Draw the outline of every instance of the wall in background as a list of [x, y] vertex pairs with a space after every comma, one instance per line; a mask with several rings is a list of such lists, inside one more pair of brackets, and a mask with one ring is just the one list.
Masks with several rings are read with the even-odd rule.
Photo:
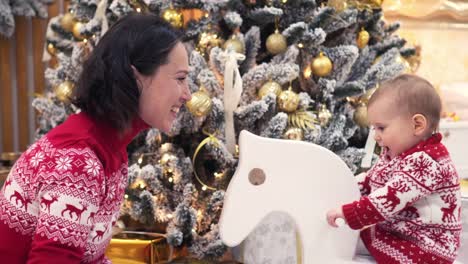
[[[35, 93], [42, 93], [46, 86], [44, 78], [44, 72], [47, 66], [42, 60], [42, 56], [44, 49], [45, 35], [48, 19], [17, 17], [15, 18], [16, 28], [15, 33], [9, 40], [4, 37], [0, 37], [0, 152], [13, 152], [24, 151], [34, 138], [35, 122], [35, 114], [31, 104], [33, 98]], [[48, 6], [48, 10], [49, 18], [59, 15], [66, 7], [69, 1], [63, 0], [56, 0], [52, 5]]]

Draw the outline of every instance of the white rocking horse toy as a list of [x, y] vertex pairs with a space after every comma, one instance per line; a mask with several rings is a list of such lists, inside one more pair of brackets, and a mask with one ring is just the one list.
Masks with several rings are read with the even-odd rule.
[[281, 211], [290, 215], [295, 221], [296, 228], [299, 232], [303, 247], [301, 259], [303, 264], [318, 263], [357, 263], [353, 260], [357, 243], [359, 232], [346, 227], [336, 229], [329, 226], [325, 219], [326, 212], [331, 208], [335, 208], [345, 203], [359, 199], [360, 195], [358, 187], [349, 168], [336, 154], [320, 146], [308, 142], [280, 140], [260, 137], [243, 130], [240, 135], [239, 146], [240, 154], [238, 167], [228, 187], [220, 221], [220, 234], [224, 243], [229, 246], [235, 246], [241, 243], [264, 217], [275, 211]]
[[[360, 195], [358, 188], [351, 171], [341, 159], [334, 153], [320, 146], [310, 143], [298, 141], [282, 140], [260, 137], [243, 130], [240, 135], [239, 146], [240, 154], [238, 167], [227, 189], [223, 209], [220, 220], [220, 234], [224, 243], [229, 246], [235, 246], [241, 243], [262, 220], [276, 212], [284, 212], [294, 219], [296, 229], [299, 233], [302, 244], [301, 256], [298, 256], [302, 264], [321, 263], [333, 264], [354, 263], [374, 263], [366, 257], [355, 256], [359, 232], [346, 227], [333, 228], [328, 225], [325, 219], [326, 212], [331, 208], [335, 208], [345, 203], [359, 199]], [[468, 262], [458, 260], [454, 262], [459, 264]]]

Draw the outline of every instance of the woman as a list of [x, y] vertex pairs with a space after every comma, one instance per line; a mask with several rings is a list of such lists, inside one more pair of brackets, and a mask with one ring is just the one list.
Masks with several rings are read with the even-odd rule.
[[118, 21], [103, 37], [85, 63], [75, 93], [74, 102], [83, 112], [71, 116], [30, 147], [15, 164], [0, 193], [0, 258], [2, 263], [106, 263], [104, 252], [110, 241], [112, 227], [119, 215], [119, 210], [127, 181], [127, 159], [126, 146], [138, 132], [151, 126], [168, 132], [180, 108], [191, 97], [186, 80], [188, 72], [188, 57], [179, 35], [170, 25], [153, 15], [132, 14]]

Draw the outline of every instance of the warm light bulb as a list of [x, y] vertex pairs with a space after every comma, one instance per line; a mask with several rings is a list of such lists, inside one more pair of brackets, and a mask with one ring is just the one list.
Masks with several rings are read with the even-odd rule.
[[310, 77], [312, 74], [312, 70], [309, 64], [305, 69], [304, 68], [303, 74], [305, 78], [310, 78]]
[[171, 177], [167, 180], [171, 183], [173, 182], [173, 177]]
[[301, 48], [305, 47], [304, 46], [302, 43], [298, 43], [298, 47]]
[[126, 199], [128, 199], [128, 194], [125, 194], [124, 197]]
[[224, 172], [215, 172], [214, 174], [215, 178], [220, 178], [224, 176]]
[[204, 185], [202, 188], [203, 191], [206, 191], [207, 189], [208, 188]]

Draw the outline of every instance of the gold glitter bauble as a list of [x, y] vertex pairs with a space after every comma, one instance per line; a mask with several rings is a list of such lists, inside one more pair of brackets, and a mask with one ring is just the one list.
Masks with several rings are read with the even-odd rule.
[[360, 126], [361, 127], [366, 127], [369, 125], [367, 113], [367, 106], [364, 104], [360, 104], [355, 110], [353, 117], [354, 122]]
[[223, 47], [226, 51], [228, 49], [232, 49], [236, 52], [242, 54], [244, 54], [245, 48], [244, 44], [237, 36], [233, 35], [224, 43]]
[[280, 109], [286, 112], [294, 112], [297, 108], [299, 104], [299, 95], [296, 93], [290, 90], [286, 90], [281, 92], [277, 99], [277, 102]]
[[65, 103], [69, 103], [73, 91], [74, 85], [74, 83], [70, 81], [67, 80], [63, 82], [55, 87], [54, 88], [54, 92], [57, 98], [61, 101]]
[[73, 27], [73, 28], [72, 32], [74, 37], [80, 40], [82, 40], [86, 37], [82, 34], [81, 35], [81, 30], [83, 29], [85, 25], [81, 22], [76, 22]]
[[317, 116], [321, 126], [326, 126], [329, 122], [331, 120], [332, 116], [331, 112], [327, 109], [325, 105], [322, 105], [319, 111]]
[[75, 23], [75, 18], [73, 14], [68, 12], [69, 13], [64, 14], [60, 20], [60, 24], [61, 26], [65, 31], [70, 32], [72, 31]]
[[274, 93], [277, 97], [281, 94], [282, 90], [282, 88], [280, 84], [274, 81], [269, 81], [262, 85], [258, 92], [258, 96], [260, 99], [267, 95], [271, 93]]
[[322, 77], [329, 75], [332, 71], [333, 65], [330, 59], [321, 52], [320, 52], [319, 56], [313, 59], [312, 62], [311, 67], [313, 74], [317, 76]]
[[295, 127], [291, 127], [287, 129], [283, 136], [283, 138], [293, 140], [303, 140], [304, 136], [303, 135], [303, 130], [300, 128]]
[[287, 48], [287, 42], [285, 37], [281, 34], [280, 34], [278, 30], [275, 30], [275, 33], [270, 35], [267, 39], [266, 42], [266, 47], [269, 52], [274, 55], [276, 55], [284, 52]]
[[183, 14], [179, 11], [175, 9], [171, 8], [169, 8], [164, 11], [162, 16], [164, 20], [168, 22], [173, 26], [177, 28], [182, 28], [184, 24]]
[[220, 38], [216, 32], [212, 32], [208, 31], [209, 32], [202, 32], [199, 36], [197, 47], [197, 50], [203, 55], [208, 55], [212, 47], [219, 47], [223, 44], [223, 39]]
[[52, 43], [48, 43], [47, 46], [47, 50], [49, 54], [54, 56], [55, 54], [56, 56], [57, 50], [54, 44]]
[[347, 9], [348, 7], [347, 1], [345, 0], [328, 0], [327, 6], [328, 5], [329, 7], [333, 7], [337, 12], [341, 12]]
[[207, 92], [202, 88], [200, 90], [192, 94], [192, 96], [191, 100], [186, 103], [186, 106], [191, 113], [195, 116], [197, 117], [201, 117], [207, 115], [211, 110], [212, 104], [212, 100]]
[[362, 29], [361, 30], [358, 34], [357, 41], [356, 39], [357, 45], [360, 49], [362, 49], [367, 46], [368, 43], [370, 39], [370, 35], [366, 30]]

